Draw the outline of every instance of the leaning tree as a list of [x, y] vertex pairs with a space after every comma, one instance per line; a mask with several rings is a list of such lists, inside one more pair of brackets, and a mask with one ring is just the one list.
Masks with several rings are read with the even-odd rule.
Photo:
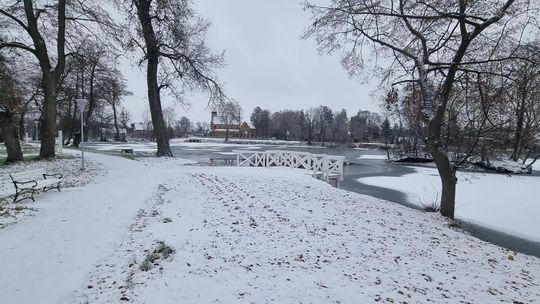
[[312, 14], [313, 23], [306, 32], [305, 38], [314, 37], [322, 50], [331, 52], [340, 49], [345, 49], [342, 63], [353, 76], [371, 68], [385, 80], [395, 85], [412, 82], [420, 88], [422, 102], [421, 109], [422, 119], [427, 127], [426, 146], [436, 164], [442, 183], [440, 210], [442, 215], [450, 218], [454, 217], [456, 187], [457, 180], [456, 175], [457, 165], [451, 161], [445, 142], [444, 127], [449, 116], [449, 107], [457, 79], [462, 78], [464, 74], [481, 72], [485, 64], [524, 59], [516, 54], [520, 44], [529, 43], [533, 38], [533, 24], [538, 13], [537, 2], [525, 0], [507, 0], [503, 1], [485, 0], [474, 1], [458, 0], [447, 1], [391, 0], [370, 1], [364, 0], [332, 0], [328, 6], [322, 6], [306, 1], [305, 6]]
[[129, 24], [126, 28], [133, 30], [128, 41], [124, 41], [127, 46], [142, 53], [142, 57], [138, 64], [146, 64], [147, 92], [154, 133], [157, 143], [157, 156], [172, 156], [167, 129], [163, 116], [163, 112], [161, 100], [162, 90], [167, 90], [177, 100], [182, 102], [183, 93], [187, 90], [197, 90], [209, 93], [211, 103], [225, 99], [224, 93], [214, 74], [213, 69], [223, 66], [223, 54], [212, 53], [206, 44], [205, 37], [210, 23], [197, 15], [191, 6], [191, 1], [187, 0], [123, 0], [124, 9], [128, 14]]

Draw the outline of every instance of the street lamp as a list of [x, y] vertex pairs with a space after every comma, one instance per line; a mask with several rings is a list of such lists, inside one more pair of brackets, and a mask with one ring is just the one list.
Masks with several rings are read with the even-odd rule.
[[288, 129], [286, 132], [286, 141], [290, 140], [289, 139], [289, 137], [290, 133]]
[[84, 123], [83, 116], [84, 108], [87, 102], [85, 99], [77, 99], [76, 102], [80, 109], [80, 119], [81, 123], [80, 128], [80, 137], [81, 135], [79, 146], [80, 144], [81, 156], [81, 171], [84, 171], [85, 167], [84, 166], [84, 129], [83, 131]]

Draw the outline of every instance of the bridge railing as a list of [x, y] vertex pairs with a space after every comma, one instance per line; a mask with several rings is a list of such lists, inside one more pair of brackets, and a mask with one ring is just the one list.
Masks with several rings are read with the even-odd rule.
[[265, 152], [254, 151], [242, 150], [238, 150], [236, 151], [232, 151], [237, 153], [237, 166], [242, 166], [267, 167], [267, 163], [266, 159], [267, 157]]
[[268, 150], [263, 152], [259, 151], [245, 150], [235, 150], [238, 166], [269, 167], [273, 166], [305, 169], [312, 171], [312, 176], [330, 183], [334, 179], [337, 187], [339, 181], [343, 181], [343, 169], [345, 157], [322, 154], [314, 154], [306, 152], [287, 151], [279, 150]]

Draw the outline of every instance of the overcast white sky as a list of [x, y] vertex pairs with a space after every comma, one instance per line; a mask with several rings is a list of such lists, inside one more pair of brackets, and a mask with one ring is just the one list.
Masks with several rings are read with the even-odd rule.
[[[237, 100], [244, 109], [244, 120], [249, 120], [249, 115], [256, 106], [269, 109], [273, 112], [285, 109], [299, 109], [322, 105], [327, 105], [336, 110], [345, 108], [350, 116], [360, 109], [374, 111], [379, 110], [378, 99], [371, 98], [375, 85], [362, 85], [359, 81], [349, 79], [345, 70], [341, 67], [338, 54], [331, 56], [318, 54], [314, 40], [303, 40], [299, 37], [310, 23], [309, 14], [303, 11], [299, 0], [197, 0], [194, 5], [199, 14], [212, 22], [208, 35], [208, 44], [215, 51], [225, 50], [227, 67], [217, 72], [229, 96]], [[125, 98], [124, 104], [131, 111], [134, 121], [140, 121], [147, 102], [144, 74], [137, 69], [130, 69], [126, 65], [123, 69], [134, 95]], [[186, 111], [177, 105], [177, 116], [185, 115], [193, 121], [209, 121], [209, 113], [206, 107], [208, 98], [203, 95], [189, 95], [185, 98], [192, 106]]]

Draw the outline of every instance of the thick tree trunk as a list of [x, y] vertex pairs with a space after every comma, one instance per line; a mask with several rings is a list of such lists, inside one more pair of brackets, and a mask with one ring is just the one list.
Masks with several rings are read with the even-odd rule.
[[120, 141], [120, 134], [119, 129], [117, 116], [116, 101], [113, 101], [112, 103], [113, 115], [115, 131], [115, 141]]
[[24, 0], [24, 6], [27, 23], [26, 30], [32, 39], [35, 50], [33, 55], [38, 59], [42, 74], [42, 80], [41, 85], [44, 92], [43, 113], [42, 113], [40, 158], [49, 158], [55, 156], [56, 107], [56, 98], [58, 81], [65, 68], [65, 26], [66, 0], [59, 0], [57, 7], [58, 16], [57, 21], [56, 50], [56, 54], [50, 57], [55, 57], [57, 61], [53, 69], [47, 48], [47, 44], [41, 34], [38, 23], [38, 15], [35, 14], [34, 7], [34, 3], [30, 0]]
[[141, 25], [146, 46], [147, 68], [147, 79], [148, 95], [153, 128], [157, 144], [157, 156], [173, 156], [170, 148], [168, 136], [163, 116], [160, 99], [160, 91], [158, 83], [158, 78], [159, 50], [158, 43], [152, 24], [152, 19], [150, 15], [151, 5], [151, 1], [147, 0], [141, 0], [136, 2], [138, 18]]
[[154, 135], [157, 143], [157, 156], [166, 156], [173, 157], [170, 147], [166, 128], [163, 117], [157, 80], [157, 71], [158, 67], [157, 60], [151, 63], [152, 60], [149, 60], [148, 65], [147, 78], [149, 102], [152, 119], [152, 123], [154, 131]]
[[449, 218], [454, 219], [455, 207], [456, 187], [457, 181], [456, 174], [456, 170], [452, 166], [447, 156], [439, 151], [430, 151], [433, 158], [434, 158], [441, 181], [442, 188], [440, 206], [440, 211], [441, 215]]
[[18, 132], [16, 124], [14, 120], [13, 113], [7, 112], [0, 112], [0, 132], [4, 140], [7, 152], [7, 157], [6, 162], [23, 161], [23, 155], [21, 150]]
[[450, 94], [454, 77], [457, 70], [457, 66], [450, 70], [449, 74], [446, 79], [444, 88], [439, 96], [439, 102], [431, 118], [429, 114], [432, 111], [436, 102], [436, 97], [429, 84], [426, 71], [424, 70], [423, 63], [418, 63], [417, 66], [419, 70], [420, 82], [419, 82], [423, 98], [423, 106], [428, 124], [428, 134], [426, 144], [428, 150], [435, 161], [441, 181], [442, 188], [440, 206], [440, 214], [454, 220], [456, 189], [457, 180], [456, 177], [456, 170], [451, 164], [446, 152], [441, 149], [441, 129], [443, 125], [443, 121], [445, 116], [447, 102]]
[[40, 132], [41, 138], [41, 145], [39, 157], [42, 158], [50, 158], [55, 157], [55, 144], [56, 122], [56, 81], [50, 77], [44, 77], [42, 84], [45, 96], [43, 104], [43, 118], [41, 122], [41, 128]]

